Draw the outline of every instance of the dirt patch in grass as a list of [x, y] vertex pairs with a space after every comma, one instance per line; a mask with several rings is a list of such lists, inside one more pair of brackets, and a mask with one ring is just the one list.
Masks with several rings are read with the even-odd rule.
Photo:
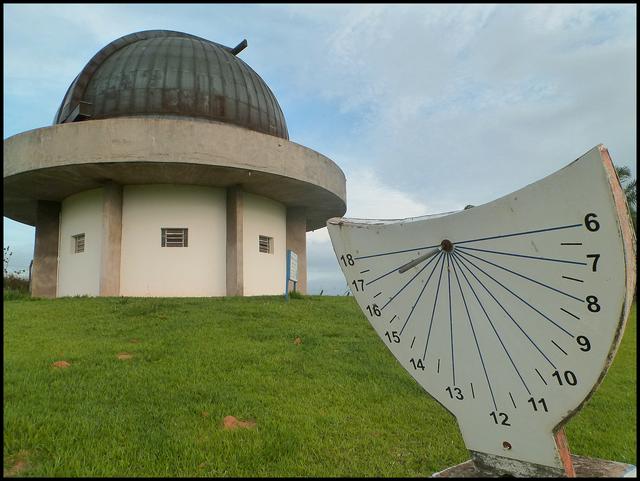
[[298, 345], [302, 344], [302, 339], [300, 337], [296, 337], [294, 341], [293, 340], [294, 344]]
[[11, 467], [3, 469], [3, 477], [11, 477], [19, 475], [28, 469], [29, 465], [27, 459], [29, 452], [24, 450], [20, 450], [16, 455], [12, 456], [8, 460], [9, 464], [11, 464]]
[[133, 354], [125, 352], [120, 352], [122, 353], [119, 353], [115, 356], [120, 360], [128, 360], [132, 358], [133, 356]]
[[61, 368], [67, 368], [71, 366], [72, 365], [68, 362], [63, 360], [61, 361], [57, 361], [52, 363], [53, 368], [54, 367]]
[[223, 429], [228, 430], [234, 430], [240, 428], [250, 429], [255, 428], [256, 424], [255, 422], [250, 420], [244, 421], [239, 420], [233, 416], [226, 416], [223, 421]]
[[140, 339], [134, 338], [129, 340], [130, 343], [137, 344], [141, 342]]

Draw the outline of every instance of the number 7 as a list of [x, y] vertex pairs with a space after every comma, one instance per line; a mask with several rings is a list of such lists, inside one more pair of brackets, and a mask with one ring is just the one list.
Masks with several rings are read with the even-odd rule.
[[593, 258], [592, 271], [592, 272], [596, 272], [597, 270], [597, 263], [599, 259], [600, 255], [601, 254], [589, 254], [585, 256], [588, 258]]

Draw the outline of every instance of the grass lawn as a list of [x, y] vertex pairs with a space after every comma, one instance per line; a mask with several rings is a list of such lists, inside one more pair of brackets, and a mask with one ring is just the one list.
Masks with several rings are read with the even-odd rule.
[[[350, 297], [315, 297], [285, 301], [280, 298], [148, 299], [132, 298], [67, 298], [52, 300], [8, 300], [4, 305], [4, 475], [45, 476], [426, 476], [469, 458], [454, 418], [423, 392], [387, 350]], [[577, 454], [636, 464], [636, 328], [635, 305], [618, 356], [598, 392], [566, 428], [571, 450]], [[253, 429], [222, 430], [226, 415], [257, 423]], [[51, 363], [63, 360], [71, 364], [68, 368], [54, 368]], [[120, 352], [133, 355], [128, 359], [117, 359]]]

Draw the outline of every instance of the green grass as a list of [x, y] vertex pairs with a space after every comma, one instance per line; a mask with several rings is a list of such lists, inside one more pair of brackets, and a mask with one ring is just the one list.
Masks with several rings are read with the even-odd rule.
[[31, 298], [29, 293], [17, 289], [5, 288], [3, 290], [3, 301], [14, 300], [26, 300], [30, 299], [37, 300], [37, 298]]
[[[286, 302], [280, 298], [162, 299], [117, 298], [71, 298], [33, 301], [4, 299], [4, 473], [31, 476], [425, 476], [469, 458], [454, 418], [429, 397], [397, 363], [362, 315], [351, 297], [304, 297]], [[571, 448], [574, 453], [636, 464], [636, 330], [635, 307], [617, 357], [600, 390], [566, 428]], [[256, 428], [228, 432], [220, 428], [224, 416], [256, 421]], [[63, 359], [71, 363], [68, 369], [56, 369], [50, 364]], [[121, 351], [134, 354], [130, 361], [115, 358]], [[292, 342], [299, 336], [303, 344]]]

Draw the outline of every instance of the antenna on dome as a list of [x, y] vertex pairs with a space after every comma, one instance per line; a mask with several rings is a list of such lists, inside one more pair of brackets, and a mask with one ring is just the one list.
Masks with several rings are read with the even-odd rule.
[[234, 56], [237, 56], [240, 52], [246, 48], [248, 44], [246, 39], [243, 39], [239, 44], [230, 51]]

